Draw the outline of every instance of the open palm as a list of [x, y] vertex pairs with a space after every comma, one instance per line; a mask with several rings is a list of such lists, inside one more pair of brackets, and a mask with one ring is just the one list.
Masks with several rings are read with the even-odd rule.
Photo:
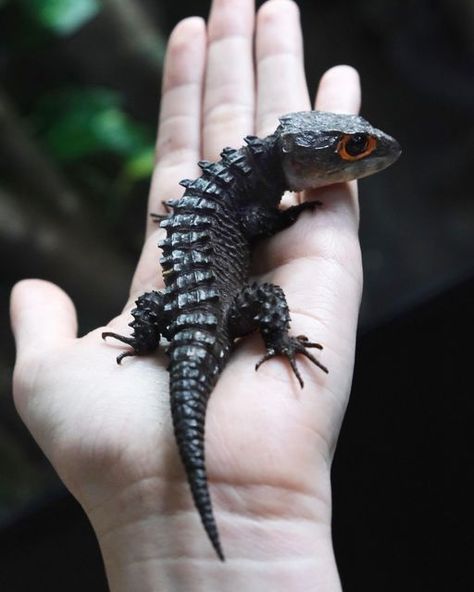
[[[318, 358], [329, 368], [328, 376], [300, 355], [297, 360], [306, 388], [301, 389], [285, 358], [271, 359], [255, 373], [254, 366], [265, 350], [259, 335], [240, 340], [211, 397], [206, 422], [206, 452], [211, 494], [222, 543], [229, 561], [246, 559], [294, 562], [305, 558], [307, 567], [338, 590], [337, 577], [330, 548], [330, 463], [350, 389], [361, 284], [361, 266], [357, 235], [358, 215], [354, 187], [340, 185], [318, 191], [322, 207], [302, 215], [295, 225], [257, 246], [253, 271], [258, 280], [275, 283], [284, 289], [292, 316], [292, 335], [304, 334], [325, 346]], [[58, 287], [35, 279], [17, 284], [12, 295], [12, 320], [18, 351], [14, 387], [16, 404], [22, 417], [68, 487], [84, 507], [98, 535], [114, 589], [113, 565], [127, 541], [139, 532], [158, 549], [153, 557], [215, 558], [194, 509], [173, 438], [169, 408], [166, 354], [125, 359], [119, 368], [114, 359], [123, 349], [122, 344], [101, 341], [102, 327], [77, 339], [74, 305]], [[224, 145], [239, 147], [245, 134], [267, 135], [275, 129], [280, 114], [310, 108], [302, 60], [301, 35], [296, 4], [288, 0], [266, 1], [255, 19], [252, 0], [214, 0], [207, 31], [202, 19], [192, 18], [181, 22], [170, 37], [165, 68], [155, 171], [149, 201], [149, 212], [163, 212], [162, 200], [179, 197], [178, 180], [198, 176], [198, 159], [216, 160]], [[161, 232], [151, 221], [125, 310], [107, 326], [111, 330], [127, 335], [133, 301], [144, 291], [162, 288], [157, 243]], [[315, 108], [331, 111], [355, 112], [359, 101], [358, 77], [351, 68], [341, 66], [326, 72], [320, 84]], [[283, 205], [316, 196], [294, 195], [284, 198]], [[137, 543], [137, 561], [151, 560]]]

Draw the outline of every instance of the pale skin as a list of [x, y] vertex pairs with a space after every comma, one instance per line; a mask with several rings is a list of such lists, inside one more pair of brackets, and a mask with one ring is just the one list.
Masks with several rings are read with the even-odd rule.
[[[239, 342], [209, 401], [206, 429], [206, 453], [211, 495], [227, 562], [220, 563], [207, 540], [194, 507], [174, 443], [169, 408], [165, 354], [125, 359], [120, 368], [114, 363], [124, 344], [101, 341], [103, 326], [78, 339], [74, 304], [59, 287], [41, 280], [25, 280], [14, 286], [11, 302], [11, 318], [18, 351], [13, 390], [19, 414], [69, 489], [82, 505], [98, 536], [111, 592], [188, 591], [341, 591], [332, 545], [330, 467], [351, 384], [362, 275], [358, 235], [358, 210], [355, 185], [343, 185], [285, 197], [284, 205], [318, 197], [323, 207], [303, 214], [294, 226], [257, 246], [254, 274], [258, 279], [279, 284], [286, 293], [292, 317], [292, 335], [304, 334], [325, 346], [318, 358], [329, 368], [328, 376], [300, 355], [297, 361], [306, 386], [301, 389], [285, 358], [271, 359], [255, 372], [255, 364], [264, 352], [261, 338], [256, 335]], [[208, 24], [196, 17], [179, 22], [169, 40], [163, 84], [156, 163], [149, 199], [149, 212], [163, 212], [162, 200], [180, 197], [179, 179], [199, 176], [198, 159], [216, 160], [223, 146], [239, 147], [245, 134], [264, 136], [275, 130], [279, 114], [312, 108], [305, 80], [298, 9], [292, 0], [268, 0], [254, 16], [254, 0], [214, 0]], [[133, 301], [144, 291], [162, 288], [157, 244], [162, 232], [148, 220], [146, 240], [123, 312], [108, 324], [107, 329], [127, 335]], [[349, 66], [338, 66], [323, 74], [314, 106], [320, 110], [354, 113], [359, 109], [360, 93], [357, 73]]]

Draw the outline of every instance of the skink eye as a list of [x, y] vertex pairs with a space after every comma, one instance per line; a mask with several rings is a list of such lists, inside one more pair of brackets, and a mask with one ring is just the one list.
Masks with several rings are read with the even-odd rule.
[[368, 137], [363, 134], [355, 134], [349, 138], [346, 142], [345, 147], [347, 153], [351, 156], [357, 156], [361, 154], [366, 150], [368, 142]]
[[345, 160], [351, 161], [360, 159], [369, 155], [376, 148], [376, 140], [374, 137], [363, 134], [345, 134], [338, 143], [337, 150], [338, 154]]

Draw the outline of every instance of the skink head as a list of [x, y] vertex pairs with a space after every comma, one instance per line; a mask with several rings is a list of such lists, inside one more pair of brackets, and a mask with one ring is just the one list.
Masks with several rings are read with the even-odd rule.
[[360, 116], [312, 111], [287, 114], [282, 117], [277, 132], [284, 171], [290, 190], [302, 190], [365, 177], [386, 168], [398, 158], [401, 152], [400, 146], [396, 140], [383, 132], [373, 127]]

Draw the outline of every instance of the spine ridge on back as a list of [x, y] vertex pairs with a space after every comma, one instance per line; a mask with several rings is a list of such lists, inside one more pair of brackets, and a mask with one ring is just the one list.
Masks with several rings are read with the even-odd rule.
[[168, 328], [170, 343], [168, 347], [171, 409], [176, 440], [195, 504], [210, 540], [219, 557], [223, 558], [209, 492], [206, 473], [204, 439], [207, 402], [230, 350], [230, 341], [224, 321], [226, 312], [247, 274], [248, 258], [248, 246], [240, 224], [238, 209], [244, 194], [247, 200], [256, 176], [252, 166], [259, 157], [262, 146], [253, 143], [252, 148], [225, 149], [222, 154], [222, 160], [216, 163], [201, 161], [202, 176], [194, 180], [183, 180], [184, 194], [182, 198], [172, 202], [173, 213], [160, 224], [168, 234], [160, 244], [164, 254], [161, 259], [166, 287], [164, 294], [165, 310], [169, 312], [172, 320]]

